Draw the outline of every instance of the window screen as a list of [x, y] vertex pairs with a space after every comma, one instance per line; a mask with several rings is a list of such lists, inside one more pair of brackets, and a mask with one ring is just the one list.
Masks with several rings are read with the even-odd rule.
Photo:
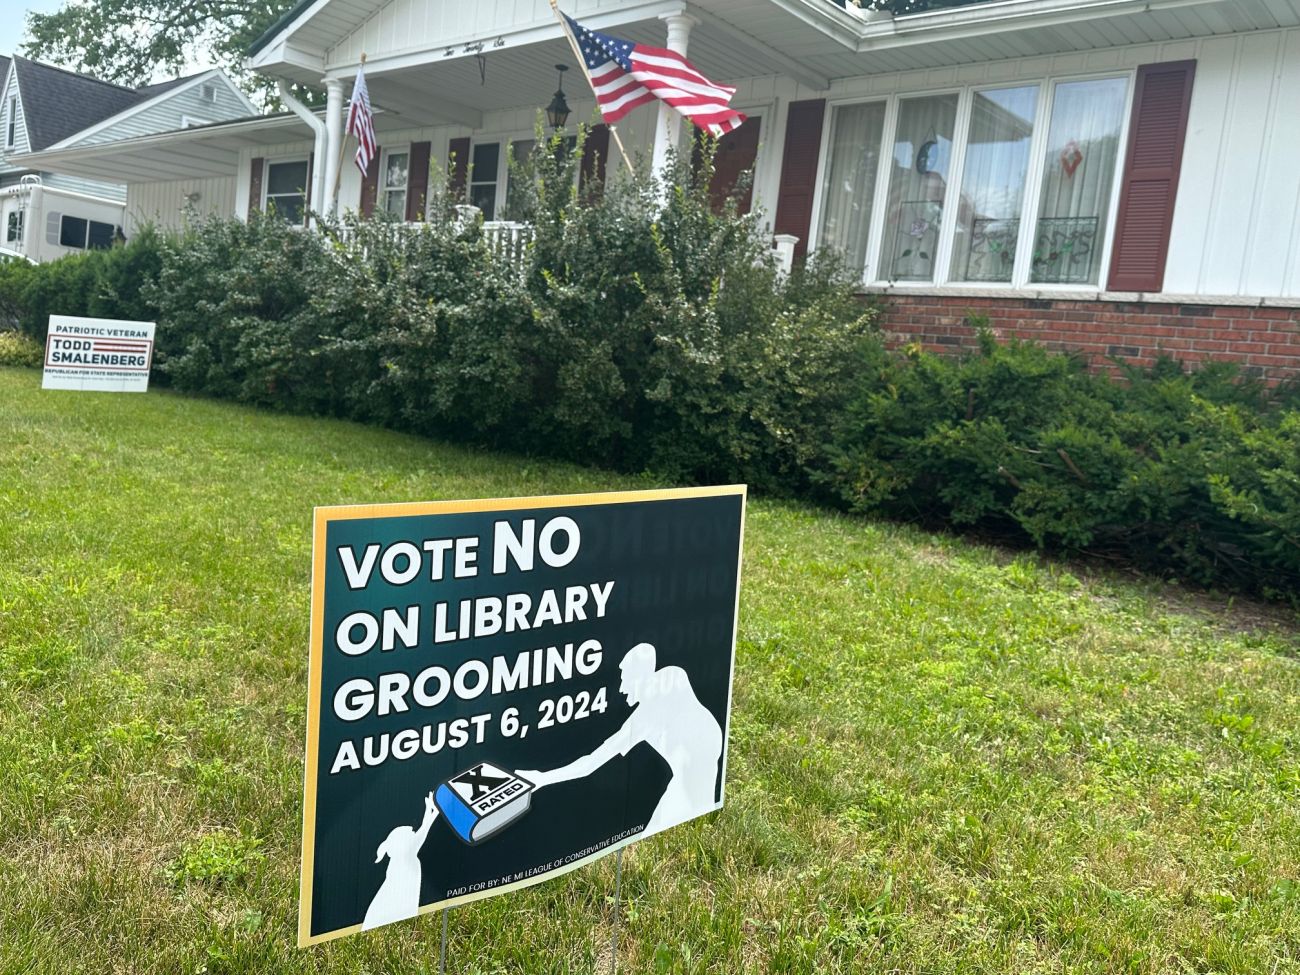
[[484, 220], [496, 220], [497, 183], [501, 152], [499, 143], [483, 143], [473, 147], [470, 187], [470, 203], [482, 210]]

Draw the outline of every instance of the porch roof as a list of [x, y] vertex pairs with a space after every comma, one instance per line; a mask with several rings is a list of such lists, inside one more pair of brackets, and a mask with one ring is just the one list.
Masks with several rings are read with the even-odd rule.
[[[35, 171], [47, 171], [116, 183], [129, 184], [235, 176], [238, 170], [241, 150], [314, 139], [314, 134], [306, 124], [290, 112], [220, 122], [104, 143], [11, 156], [10, 161]], [[378, 132], [390, 131], [401, 123], [378, 112], [374, 121]]]
[[[661, 15], [682, 11], [701, 21], [691, 34], [690, 55], [705, 73], [720, 80], [783, 73], [819, 90], [839, 78], [1276, 28], [1300, 26], [1300, 0], [997, 0], [896, 17], [876, 12], [850, 12], [827, 0], [631, 0], [565, 0], [564, 9], [590, 27], [661, 45], [665, 42]], [[471, 5], [442, 0], [303, 0], [284, 20], [284, 24], [258, 41], [250, 60], [256, 70], [316, 85], [324, 77], [351, 78], [364, 51], [369, 77], [416, 68], [422, 83], [444, 74], [435, 67], [457, 61], [468, 62], [452, 80], [479, 86], [474, 54], [483, 53], [491, 76], [494, 61], [516, 48], [529, 47], [536, 65], [572, 58], [546, 2], [486, 0]], [[485, 108], [500, 92], [482, 92]], [[497, 76], [508, 77], [507, 66]]]

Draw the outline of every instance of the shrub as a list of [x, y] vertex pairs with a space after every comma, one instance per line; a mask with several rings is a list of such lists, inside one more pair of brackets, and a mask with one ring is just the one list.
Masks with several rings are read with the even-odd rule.
[[[78, 315], [127, 320], [154, 320], [154, 309], [142, 296], [157, 277], [161, 263], [162, 236], [152, 228], [144, 228], [125, 244], [102, 250], [88, 251], [13, 272], [13, 264], [0, 269], [0, 314], [6, 301], [11, 301], [18, 327], [28, 335], [44, 343], [50, 315]], [[11, 275], [11, 283], [5, 284], [6, 275]]]
[[384, 218], [327, 222], [314, 234], [255, 213], [249, 221], [209, 219], [172, 238], [142, 232], [127, 246], [30, 269], [0, 269], [0, 310], [8, 300], [31, 335], [40, 335], [49, 312], [157, 319], [156, 376], [182, 390], [296, 412], [334, 415], [478, 444], [581, 461], [688, 482], [744, 481], [763, 491], [810, 495], [855, 510], [937, 525], [952, 525], [1047, 549], [1097, 554], [1200, 582], [1280, 595], [1300, 593], [1300, 391], [1269, 391], [1216, 364], [1191, 372], [1168, 360], [1116, 380], [1090, 373], [1080, 359], [981, 334], [978, 352], [959, 359], [888, 350], [875, 329], [876, 309], [855, 296], [855, 281], [826, 253], [784, 277], [778, 271], [756, 217], [709, 200], [712, 159], [677, 160], [669, 193], [651, 179], [615, 177], [603, 188], [576, 179], [582, 144], [570, 152], [539, 135], [533, 155], [512, 163], [512, 210], [536, 229], [523, 261], [504, 261], [480, 224], [463, 220], [446, 180], [436, 185], [429, 223], [401, 228]]
[[866, 364], [856, 371], [863, 381], [837, 426], [828, 481], [850, 508], [932, 523], [974, 526], [1012, 540], [1025, 539], [1043, 548], [1098, 554], [1198, 581], [1277, 594], [1300, 584], [1300, 490], [1300, 447], [1296, 413], [1281, 409], [1259, 384], [1238, 379], [1231, 368], [1215, 365], [1193, 373], [1166, 359], [1148, 371], [1130, 370], [1122, 383], [1086, 371], [1081, 361], [1020, 342], [996, 343], [984, 332], [978, 353], [959, 359], [919, 354]]
[[33, 339], [17, 331], [0, 331], [0, 366], [9, 366], [37, 368], [43, 364], [43, 347]]

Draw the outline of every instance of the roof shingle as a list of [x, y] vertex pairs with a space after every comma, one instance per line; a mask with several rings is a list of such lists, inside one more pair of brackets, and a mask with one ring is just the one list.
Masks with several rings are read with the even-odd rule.
[[14, 55], [13, 66], [18, 78], [31, 151], [41, 151], [91, 126], [183, 83], [194, 75], [133, 89]]

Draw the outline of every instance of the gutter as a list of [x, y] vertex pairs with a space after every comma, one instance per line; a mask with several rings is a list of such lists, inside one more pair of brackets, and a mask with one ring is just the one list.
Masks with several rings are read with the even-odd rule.
[[878, 49], [979, 36], [1035, 27], [1078, 22], [1136, 13], [1204, 6], [1221, 0], [995, 0], [954, 8], [943, 8], [886, 19], [862, 22], [859, 26], [860, 41], [856, 49], [863, 54]]
[[[324, 171], [326, 167], [326, 149], [327, 143], [326, 124], [291, 94], [289, 83], [282, 79], [278, 85], [280, 97], [286, 106], [312, 129], [315, 135], [314, 159], [311, 168], [311, 184], [309, 200], [309, 209], [313, 214], [322, 212], [324, 207]], [[315, 217], [311, 216], [311, 225], [316, 223]]]

